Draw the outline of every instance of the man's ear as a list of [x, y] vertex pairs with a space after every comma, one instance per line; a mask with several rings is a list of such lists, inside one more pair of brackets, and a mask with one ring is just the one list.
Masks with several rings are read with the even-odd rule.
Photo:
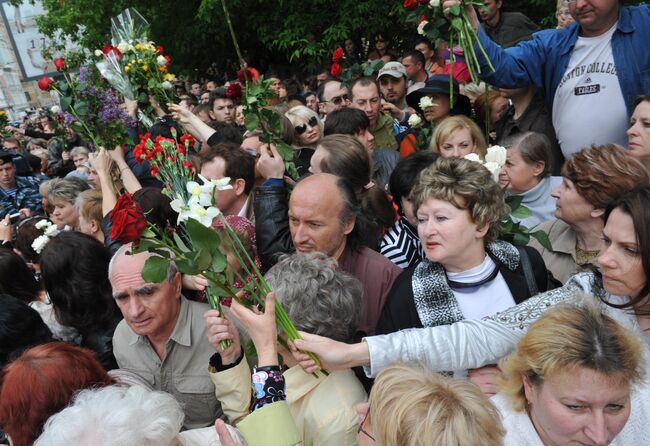
[[96, 233], [102, 230], [101, 229], [100, 223], [93, 219], [91, 221], [91, 229], [92, 233]]
[[208, 111], [208, 114], [211, 120], [216, 121], [215, 115], [214, 114], [212, 110]]
[[239, 178], [234, 180], [233, 185], [233, 189], [236, 195], [239, 196], [243, 194], [244, 194], [245, 189], [246, 185], [246, 181], [241, 178]]
[[354, 228], [354, 227], [356, 223], [356, 217], [351, 217], [348, 221], [348, 222], [343, 225], [343, 232], [346, 236], [350, 234]]

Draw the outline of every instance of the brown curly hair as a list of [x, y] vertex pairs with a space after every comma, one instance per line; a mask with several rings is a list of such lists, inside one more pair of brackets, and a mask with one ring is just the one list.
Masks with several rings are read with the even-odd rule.
[[500, 223], [508, 213], [508, 209], [505, 203], [504, 194], [500, 187], [495, 181], [491, 173], [481, 164], [477, 162], [459, 158], [453, 157], [449, 158], [438, 158], [434, 164], [420, 173], [417, 181], [411, 192], [409, 197], [413, 204], [415, 214], [426, 200], [432, 198], [449, 202], [459, 209], [467, 209], [474, 223], [481, 227], [489, 224], [489, 229], [485, 237], [485, 241], [492, 241], [496, 239], [500, 230]]
[[650, 178], [647, 171], [641, 162], [628, 154], [622, 147], [614, 144], [593, 145], [574, 154], [563, 166], [562, 175], [573, 183], [578, 193], [597, 209], [605, 209], [610, 202], [625, 193], [637, 187], [644, 186], [650, 183]]

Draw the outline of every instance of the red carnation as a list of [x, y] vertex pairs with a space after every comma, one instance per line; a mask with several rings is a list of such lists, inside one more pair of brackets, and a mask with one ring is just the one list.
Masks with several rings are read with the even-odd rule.
[[193, 171], [194, 167], [192, 163], [188, 161], [184, 161], [182, 164], [183, 166], [187, 168], [191, 171]]
[[138, 203], [134, 202], [131, 194], [127, 192], [121, 195], [113, 209], [109, 215], [111, 222], [111, 227], [109, 235], [111, 239], [115, 240], [122, 244], [138, 241], [142, 233], [147, 226], [147, 222]]
[[41, 90], [45, 91], [49, 91], [54, 83], [54, 80], [49, 77], [45, 76], [43, 76], [38, 82], [38, 86]]
[[426, 16], [424, 15], [422, 15], [419, 20], [418, 23], [419, 26], [423, 21], [427, 20]]
[[121, 51], [117, 48], [111, 45], [112, 44], [107, 44], [102, 48], [102, 52], [106, 55], [107, 55], [112, 52], [115, 54], [117, 60], [121, 59], [122, 55]]
[[337, 77], [342, 73], [342, 66], [338, 63], [334, 63], [333, 65], [332, 63], [331, 72], [332, 76]]
[[334, 52], [332, 56], [332, 61], [336, 63], [340, 63], [342, 61], [344, 54], [343, 49], [340, 47], [334, 51]]
[[166, 55], [162, 56], [166, 59], [166, 63], [165, 66], [168, 67], [170, 65], [171, 61], [170, 57]]
[[226, 97], [231, 99], [234, 101], [238, 101], [242, 96], [242, 88], [240, 83], [231, 83], [227, 88], [226, 93]]
[[58, 71], [62, 71], [66, 69], [65, 60], [64, 58], [55, 58], [53, 62], [57, 70]]
[[[254, 68], [249, 67], [247, 68], [246, 69], [246, 76], [248, 80], [254, 82], [259, 80], [260, 75], [258, 71]], [[247, 81], [244, 75], [244, 71], [242, 69], [238, 70], [237, 75], [238, 79], [242, 82], [243, 82]]]
[[418, 0], [404, 0], [403, 5], [404, 8], [408, 10], [412, 10], [416, 8], [418, 5]]
[[191, 135], [187, 134], [180, 136], [180, 141], [183, 145], [183, 148], [188, 147], [193, 149], [196, 143], [196, 142], [195, 138]]
[[160, 45], [156, 45], [156, 50], [157, 54], [162, 55], [164, 52], [164, 48]]

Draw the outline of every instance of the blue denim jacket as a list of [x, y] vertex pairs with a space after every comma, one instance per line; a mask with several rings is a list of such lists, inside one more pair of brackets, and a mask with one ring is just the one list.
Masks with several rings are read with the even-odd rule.
[[[533, 38], [508, 49], [503, 49], [489, 38], [481, 26], [478, 37], [496, 71], [491, 71], [477, 46], [475, 49], [481, 66], [482, 78], [486, 83], [505, 88], [516, 88], [534, 85], [543, 92], [548, 110], [552, 110], [555, 91], [567, 68], [573, 48], [578, 38], [579, 26], [576, 22], [566, 29], [558, 29], [544, 30], [533, 34]], [[645, 4], [635, 7], [620, 7], [617, 28], [612, 37], [612, 50], [618, 78], [629, 115], [632, 115], [634, 99], [639, 95], [650, 93], [650, 7]]]

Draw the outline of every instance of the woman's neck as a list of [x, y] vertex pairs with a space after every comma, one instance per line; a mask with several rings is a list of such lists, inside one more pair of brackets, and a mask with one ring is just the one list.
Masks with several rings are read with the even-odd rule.
[[452, 273], [457, 273], [467, 271], [481, 265], [485, 259], [486, 253], [483, 243], [482, 243], [477, 247], [469, 250], [462, 254], [462, 258], [452, 259], [449, 262], [441, 263], [446, 271]]
[[515, 109], [514, 118], [516, 120], [520, 118], [522, 114], [526, 111], [532, 101], [535, 94], [535, 90], [531, 88], [524, 94], [520, 96], [518, 95], [510, 98]]
[[602, 219], [599, 218], [583, 223], [578, 227], [574, 226], [573, 228], [576, 234], [576, 246], [581, 249], [587, 251], [597, 251], [601, 250], [603, 246], [602, 233], [604, 227], [604, 223]]

